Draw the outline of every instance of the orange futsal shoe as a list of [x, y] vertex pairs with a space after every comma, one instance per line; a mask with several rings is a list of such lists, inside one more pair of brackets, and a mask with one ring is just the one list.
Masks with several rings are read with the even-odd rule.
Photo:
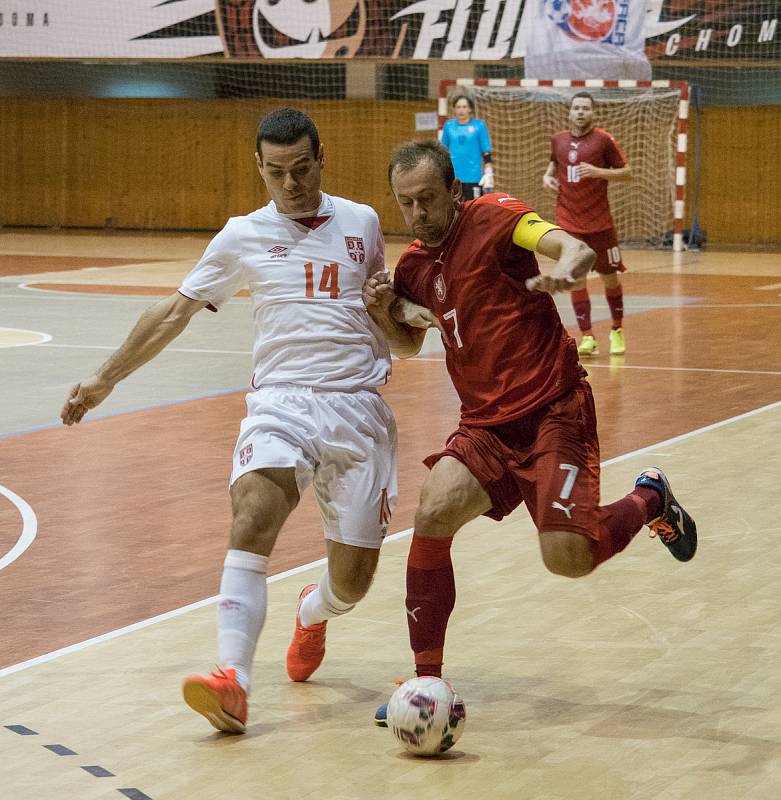
[[306, 681], [316, 670], [320, 666], [325, 654], [326, 621], [304, 628], [301, 624], [298, 615], [298, 611], [305, 596], [317, 589], [317, 584], [310, 584], [303, 589], [300, 595], [297, 607], [296, 622], [293, 639], [287, 651], [286, 665], [288, 676], [294, 681], [299, 682]]
[[223, 732], [240, 734], [245, 732], [247, 716], [247, 695], [244, 689], [237, 683], [234, 669], [217, 669], [209, 678], [193, 675], [184, 679], [182, 689], [185, 702], [194, 710], [202, 715], [217, 729]]

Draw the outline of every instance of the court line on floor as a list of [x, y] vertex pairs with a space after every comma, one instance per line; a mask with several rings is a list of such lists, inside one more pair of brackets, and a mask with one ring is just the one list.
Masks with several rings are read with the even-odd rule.
[[[120, 416], [156, 410], [173, 406], [236, 394], [245, 394], [251, 390], [249, 384], [241, 387], [236, 387], [203, 394], [184, 399], [135, 408], [115, 411], [88, 417], [79, 424], [85, 425]], [[21, 436], [64, 427], [62, 422], [58, 421], [15, 431], [0, 434], [0, 441], [17, 436]]]
[[15, 544], [0, 560], [0, 571], [12, 563], [25, 552], [36, 538], [37, 530], [37, 517], [31, 506], [21, 497], [3, 485], [0, 485], [0, 495], [6, 496], [20, 512], [23, 524], [21, 533]]
[[[606, 364], [594, 363], [581, 361], [582, 366], [587, 369], [592, 368], [601, 368], [614, 370], [625, 369], [680, 372], [696, 372], [726, 374], [763, 375], [770, 376], [781, 376], [781, 371], [710, 368], [678, 367], [670, 367], [647, 365]], [[407, 361], [418, 362], [446, 363], [444, 358], [429, 357], [424, 355], [411, 358]]]
[[[56, 659], [63, 656], [150, 626], [154, 624], [174, 618], [217, 602], [220, 596], [216, 595], [185, 606], [130, 625], [7, 667], [0, 670], [0, 679], [15, 673]], [[600, 466], [605, 467], [628, 460], [642, 454], [675, 444], [781, 407], [781, 400], [773, 403], [735, 416], [641, 448], [615, 457], [602, 462]], [[327, 559], [323, 558], [276, 574], [268, 578], [269, 583], [278, 581], [326, 564]], [[414, 529], [410, 528], [386, 537], [384, 543], [398, 540], [409, 536]]]
[[[63, 292], [7, 282], [6, 285], [21, 289], [28, 294], [0, 294], [0, 301], [5, 297], [19, 299], [34, 299], [35, 295], [40, 295], [39, 299], [66, 300], [71, 299], [145, 303], [149, 305], [157, 301], [153, 298], [169, 296], [170, 292], [166, 291], [158, 295], [139, 296], [116, 294], [118, 295], [75, 292]], [[697, 297], [673, 298], [667, 303], [633, 303], [631, 296], [625, 300], [625, 311], [640, 310], [648, 311], [676, 309], [680, 308], [713, 309], [769, 308], [780, 308], [781, 303], [700, 303]], [[248, 304], [252, 298], [232, 298], [224, 304]], [[610, 307], [597, 301], [592, 301], [592, 308], [596, 310], [604, 310]], [[0, 280], [0, 288], [5, 284]]]
[[[20, 299], [54, 299], [59, 300], [78, 299], [82, 300], [87, 299], [109, 300], [117, 302], [143, 302], [150, 305], [158, 301], [154, 298], [166, 297], [171, 295], [170, 287], [163, 287], [159, 295], [134, 296], [130, 295], [117, 295], [83, 292], [65, 292], [54, 290], [37, 288], [23, 283], [16, 284], [11, 281], [0, 281], [0, 288], [5, 285], [20, 289], [27, 293], [14, 294], [10, 293], [4, 294], [0, 293], [0, 300], [5, 297]], [[222, 305], [230, 304], [248, 304], [252, 301], [250, 297], [244, 298], [232, 298]]]
[[4, 349], [45, 344], [49, 342], [53, 339], [52, 335], [44, 332], [12, 327], [0, 327], [0, 337], [4, 332], [12, 334], [31, 334], [39, 338], [33, 341], [20, 341], [7, 343], [3, 343], [2, 338], [0, 338], [0, 348]]
[[[253, 356], [252, 350], [244, 351], [195, 348], [165, 347], [162, 352], [221, 354], [242, 355]], [[76, 349], [86, 349], [107, 350], [114, 351], [119, 349], [120, 345], [111, 346], [107, 345], [66, 344], [49, 342], [36, 343], [40, 347], [46, 347]]]

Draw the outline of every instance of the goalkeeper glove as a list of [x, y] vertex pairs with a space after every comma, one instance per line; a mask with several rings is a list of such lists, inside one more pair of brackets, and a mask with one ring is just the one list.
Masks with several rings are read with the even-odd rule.
[[491, 164], [486, 164], [481, 178], [478, 185], [481, 186], [485, 192], [491, 192], [494, 188], [494, 173]]

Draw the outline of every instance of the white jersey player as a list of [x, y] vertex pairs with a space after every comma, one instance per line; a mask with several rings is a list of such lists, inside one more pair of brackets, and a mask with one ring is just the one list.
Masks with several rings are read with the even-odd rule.
[[64, 424], [74, 424], [106, 397], [117, 382], [148, 361], [185, 328], [191, 317], [203, 307], [216, 311], [241, 288], [250, 289], [255, 333], [252, 389], [234, 453], [231, 486], [233, 521], [222, 577], [218, 613], [218, 644], [221, 667], [209, 677], [189, 676], [183, 683], [184, 700], [220, 731], [245, 731], [252, 659], [266, 615], [266, 568], [279, 531], [309, 483], [313, 483], [327, 541], [328, 565], [319, 582], [304, 588], [299, 599], [294, 637], [287, 654], [287, 671], [292, 680], [307, 680], [324, 658], [326, 620], [349, 612], [368, 590], [396, 497], [396, 431], [392, 413], [377, 391], [389, 378], [391, 365], [388, 343], [367, 312], [361, 294], [366, 278], [385, 269], [383, 240], [377, 215], [371, 208], [320, 192], [323, 149], [311, 118], [289, 107], [268, 114], [258, 126], [256, 162], [273, 201], [249, 215], [230, 219], [183, 282], [178, 293], [147, 310], [123, 345], [93, 376], [74, 387], [61, 413]]

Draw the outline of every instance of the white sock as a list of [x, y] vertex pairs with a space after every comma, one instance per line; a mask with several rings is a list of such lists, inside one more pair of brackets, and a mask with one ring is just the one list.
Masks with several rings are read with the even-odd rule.
[[299, 612], [299, 618], [303, 627], [307, 627], [344, 614], [353, 609], [355, 604], [345, 603], [334, 594], [327, 569], [322, 575], [317, 588], [305, 597], [301, 604]]
[[268, 557], [240, 550], [227, 550], [220, 588], [220, 599], [218, 607], [218, 646], [220, 663], [227, 667], [235, 669], [237, 682], [249, 693], [251, 668], [257, 642], [266, 618], [267, 602], [266, 576]]

